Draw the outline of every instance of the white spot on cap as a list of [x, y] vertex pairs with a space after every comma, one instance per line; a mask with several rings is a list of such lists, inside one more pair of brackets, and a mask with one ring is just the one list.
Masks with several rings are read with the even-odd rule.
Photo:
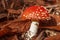
[[35, 12], [38, 13], [38, 11]]
[[48, 11], [45, 11], [45, 13], [48, 13]]
[[41, 19], [41, 17], [38, 17], [38, 19]]
[[35, 14], [35, 12], [32, 12], [32, 14]]
[[46, 17], [41, 17], [44, 19]]
[[43, 14], [40, 16], [45, 16]]
[[26, 15], [25, 17], [27, 17]]
[[41, 7], [43, 7], [42, 5]]
[[33, 14], [30, 13], [29, 15], [31, 16]]
[[38, 13], [40, 13], [39, 11]]
[[45, 14], [43, 11], [41, 14]]
[[41, 9], [40, 11], [42, 11]]
[[35, 14], [38, 16], [40, 14]]
[[36, 9], [37, 11], [39, 10], [37, 9]]
[[25, 16], [24, 14], [23, 16]]

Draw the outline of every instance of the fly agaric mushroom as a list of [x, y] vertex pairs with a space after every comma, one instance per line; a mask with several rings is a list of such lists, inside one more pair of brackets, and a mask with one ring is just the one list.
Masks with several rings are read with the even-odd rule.
[[26, 33], [29, 38], [26, 40], [28, 40], [34, 36], [36, 35], [39, 24], [39, 20], [42, 20], [50, 18], [48, 13], [46, 9], [42, 6], [32, 6], [28, 8], [23, 12], [23, 14], [21, 16], [22, 21], [23, 20], [27, 20], [28, 19], [32, 21], [30, 28], [27, 32], [28, 33]]

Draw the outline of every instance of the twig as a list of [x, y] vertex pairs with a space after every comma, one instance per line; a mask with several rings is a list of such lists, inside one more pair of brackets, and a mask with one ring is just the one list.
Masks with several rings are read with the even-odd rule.
[[41, 40], [45, 37], [43, 37], [44, 30], [43, 30], [36, 39], [37, 40]]
[[5, 9], [6, 9], [5, 2], [4, 0], [1, 1], [4, 8]]

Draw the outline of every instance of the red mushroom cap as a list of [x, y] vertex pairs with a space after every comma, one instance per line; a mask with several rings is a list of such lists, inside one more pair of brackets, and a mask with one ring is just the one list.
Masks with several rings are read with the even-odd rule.
[[30, 7], [25, 10], [24, 11], [22, 15], [21, 14], [21, 19], [24, 20], [28, 19], [33, 20], [37, 21], [35, 20], [45, 19], [49, 17], [49, 15], [46, 9], [47, 8], [45, 8], [42, 6], [32, 6]]

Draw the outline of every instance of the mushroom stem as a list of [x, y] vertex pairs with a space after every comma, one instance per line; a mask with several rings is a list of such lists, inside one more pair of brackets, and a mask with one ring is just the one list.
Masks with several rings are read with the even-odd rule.
[[28, 39], [27, 40], [31, 39], [32, 37], [36, 35], [39, 24], [40, 23], [36, 21], [32, 21], [30, 28], [27, 33]]

